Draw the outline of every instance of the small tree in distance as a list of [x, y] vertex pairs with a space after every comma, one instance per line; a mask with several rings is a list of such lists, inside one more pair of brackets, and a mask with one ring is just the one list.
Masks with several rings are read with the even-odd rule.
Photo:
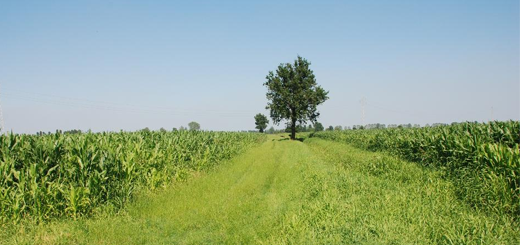
[[297, 123], [304, 124], [308, 121], [315, 122], [319, 115], [317, 111], [317, 106], [321, 104], [328, 99], [326, 90], [317, 85], [313, 72], [309, 67], [311, 63], [299, 55], [293, 64], [289, 63], [281, 64], [277, 67], [276, 74], [270, 71], [266, 78], [267, 82], [264, 83], [268, 90], [266, 96], [269, 101], [266, 109], [270, 109], [270, 115], [275, 124], [279, 124], [282, 120], [287, 120], [287, 124], [291, 130], [291, 139], [294, 140], [295, 138]]
[[200, 130], [200, 124], [194, 121], [190, 122], [188, 125], [189, 129], [193, 131]]
[[321, 123], [317, 122], [316, 122], [314, 126], [314, 128], [316, 132], [321, 131], [325, 130], [324, 129], [324, 127]]
[[259, 113], [253, 118], [255, 119], [255, 123], [256, 127], [255, 128], [259, 130], [260, 133], [263, 133], [269, 122], [269, 121], [265, 115]]

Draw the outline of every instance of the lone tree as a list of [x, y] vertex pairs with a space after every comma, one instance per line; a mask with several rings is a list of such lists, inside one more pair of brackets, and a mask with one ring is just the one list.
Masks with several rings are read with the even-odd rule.
[[291, 63], [280, 64], [275, 73], [271, 71], [266, 77], [267, 81], [264, 84], [268, 89], [266, 96], [269, 101], [265, 109], [270, 109], [270, 115], [274, 123], [278, 125], [283, 120], [287, 120], [287, 124], [291, 130], [291, 140], [295, 139], [297, 121], [298, 122], [305, 125], [307, 121], [315, 122], [319, 116], [319, 112], [317, 112], [317, 106], [321, 104], [328, 99], [326, 90], [317, 85], [313, 72], [309, 67], [310, 63], [299, 55], [292, 65]]
[[196, 122], [193, 121], [189, 123], [188, 126], [190, 130], [195, 131], [200, 129], [200, 124]]
[[315, 130], [316, 132], [321, 131], [325, 130], [324, 129], [324, 127], [321, 123], [317, 122], [315, 124]]
[[255, 128], [259, 130], [260, 133], [263, 133], [269, 122], [269, 121], [265, 115], [258, 113], [260, 114], [255, 115], [254, 120], [255, 118], [255, 123], [256, 127]]

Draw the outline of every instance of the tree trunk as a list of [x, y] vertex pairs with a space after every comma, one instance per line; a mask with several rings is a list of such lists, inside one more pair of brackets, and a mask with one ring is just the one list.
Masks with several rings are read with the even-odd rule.
[[295, 140], [296, 128], [296, 118], [292, 118], [291, 131], [291, 140]]

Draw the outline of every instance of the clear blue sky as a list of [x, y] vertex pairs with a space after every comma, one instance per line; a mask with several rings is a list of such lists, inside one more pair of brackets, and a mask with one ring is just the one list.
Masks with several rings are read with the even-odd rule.
[[293, 61], [299, 55], [309, 60], [320, 85], [329, 91], [329, 100], [319, 107], [322, 124], [349, 126], [361, 123], [360, 98], [367, 98], [366, 123], [416, 123], [420, 124], [457, 121], [520, 120], [519, 0], [483, 1], [358, 1], [55, 1], [0, 1], [0, 98], [6, 129], [21, 133], [74, 129], [101, 131], [106, 130], [134, 130], [146, 127], [153, 129], [185, 126], [191, 121], [198, 121], [205, 130], [245, 130], [254, 128], [254, 115], [260, 112], [266, 114], [265, 76], [280, 63]]

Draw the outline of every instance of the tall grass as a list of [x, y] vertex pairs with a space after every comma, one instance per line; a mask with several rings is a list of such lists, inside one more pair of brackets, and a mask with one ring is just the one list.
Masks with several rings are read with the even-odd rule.
[[520, 217], [520, 154], [519, 150], [520, 134], [520, 123], [516, 121], [509, 121], [505, 122], [475, 123], [468, 122], [449, 126], [403, 129], [355, 130], [344, 131], [322, 132], [314, 134], [315, 137], [337, 141], [347, 142], [358, 147], [373, 151], [384, 151], [393, 153], [408, 160], [416, 161], [424, 165], [444, 169], [457, 186], [459, 196], [475, 207], [494, 212], [511, 214], [516, 217]]
[[137, 188], [156, 188], [173, 180], [186, 178], [188, 172], [205, 169], [225, 159], [229, 159], [253, 143], [262, 140], [265, 136], [259, 134], [191, 131], [180, 131], [176, 132], [146, 132], [92, 133], [73, 135], [55, 134], [42, 136], [10, 134], [0, 136], [0, 222], [18, 221], [27, 218], [39, 221], [62, 216], [76, 217], [92, 213], [101, 208], [118, 209], [126, 203]]

